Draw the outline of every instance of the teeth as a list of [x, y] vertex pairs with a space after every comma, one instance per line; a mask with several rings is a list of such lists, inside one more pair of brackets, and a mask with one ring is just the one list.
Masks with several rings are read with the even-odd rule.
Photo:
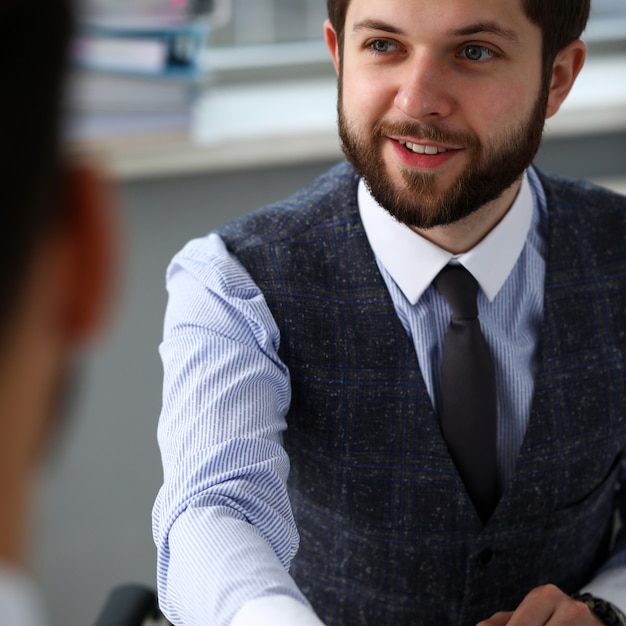
[[425, 145], [414, 143], [401, 141], [400, 143], [415, 153], [419, 154], [434, 155], [439, 153], [443, 153], [449, 151], [444, 148], [439, 148], [435, 146]]

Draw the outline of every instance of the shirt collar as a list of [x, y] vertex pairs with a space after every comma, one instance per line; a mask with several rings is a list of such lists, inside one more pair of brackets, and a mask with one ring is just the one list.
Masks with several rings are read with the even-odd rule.
[[453, 255], [418, 234], [394, 218], [376, 202], [363, 180], [358, 183], [358, 204], [361, 217], [369, 242], [378, 260], [388, 272], [410, 302], [415, 304], [439, 272], [450, 262], [462, 264], [475, 278], [489, 301], [494, 299], [512, 270], [523, 249], [531, 223], [534, 201], [527, 174], [524, 173], [521, 186], [513, 205], [496, 227], [472, 249], [460, 255]]

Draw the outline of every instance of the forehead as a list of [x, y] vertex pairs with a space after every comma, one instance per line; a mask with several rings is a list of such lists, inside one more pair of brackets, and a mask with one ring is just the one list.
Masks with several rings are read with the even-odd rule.
[[523, 9], [521, 0], [350, 0], [346, 16], [345, 30], [347, 35], [352, 31], [361, 29], [365, 26], [385, 25], [409, 34], [413, 33], [423, 35], [442, 35], [461, 32], [482, 24], [522, 40], [526, 34], [534, 31], [535, 36], [540, 29], [528, 19]]

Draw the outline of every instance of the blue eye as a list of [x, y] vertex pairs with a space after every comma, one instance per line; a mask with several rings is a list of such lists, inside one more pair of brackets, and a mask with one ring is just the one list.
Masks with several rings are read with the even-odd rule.
[[463, 48], [462, 54], [467, 60], [475, 62], [480, 61], [484, 61], [493, 58], [496, 54], [490, 49], [480, 45], [468, 45]]
[[369, 46], [374, 52], [384, 54], [396, 50], [397, 48], [396, 44], [387, 40], [383, 39], [378, 39], [370, 42]]

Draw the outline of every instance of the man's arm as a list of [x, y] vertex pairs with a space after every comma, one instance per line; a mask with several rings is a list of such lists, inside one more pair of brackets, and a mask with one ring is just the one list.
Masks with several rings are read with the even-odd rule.
[[285, 485], [290, 464], [281, 443], [290, 397], [289, 374], [277, 355], [279, 332], [260, 292], [241, 265], [229, 256], [219, 237], [214, 236], [190, 243], [173, 261], [168, 271], [169, 302], [165, 322], [164, 340], [160, 349], [164, 367], [164, 395], [158, 435], [164, 470], [164, 481], [153, 510], [153, 529], [158, 552], [158, 581], [161, 607], [172, 622], [186, 626], [227, 625], [247, 602], [273, 596], [286, 597], [307, 615], [313, 615], [308, 604], [287, 572], [299, 541]]

